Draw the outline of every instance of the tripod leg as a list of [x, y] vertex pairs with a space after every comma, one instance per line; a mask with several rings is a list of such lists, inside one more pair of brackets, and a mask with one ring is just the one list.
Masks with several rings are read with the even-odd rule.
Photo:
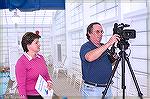
[[127, 57], [125, 57], [125, 61], [126, 60], [130, 71], [135, 84], [136, 88], [138, 92], [138, 97], [139, 95], [140, 99], [143, 99], [142, 95], [143, 95], [141, 92], [137, 81], [133, 70], [129, 61], [129, 58]]
[[103, 96], [102, 94], [102, 99], [104, 99], [106, 94], [109, 87], [112, 82], [112, 78], [113, 78], [116, 70], [118, 66], [119, 62], [121, 59], [120, 57], [119, 57], [116, 62], [114, 67], [112, 71], [112, 73], [110, 77], [106, 87], [104, 91], [102, 92]]
[[119, 53], [121, 54], [122, 62], [122, 83], [123, 95], [123, 99], [125, 99], [125, 88], [126, 90], [125, 81], [125, 51], [123, 50]]

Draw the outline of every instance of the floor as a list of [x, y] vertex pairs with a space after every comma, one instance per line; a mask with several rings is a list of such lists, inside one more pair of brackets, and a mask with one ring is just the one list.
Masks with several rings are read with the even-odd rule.
[[57, 96], [52, 98], [55, 99], [81, 99], [81, 95], [79, 91], [79, 86], [76, 86], [74, 89], [73, 81], [71, 84], [68, 80], [67, 82], [67, 77], [65, 72], [63, 71], [59, 71], [58, 79], [57, 77], [56, 79], [56, 75], [52, 75], [53, 73], [53, 67], [50, 66], [48, 69], [49, 69], [49, 73], [51, 74], [53, 80], [53, 84], [54, 94]]
[[73, 84], [74, 83], [69, 84], [71, 83], [67, 81], [67, 78], [65, 74], [63, 73], [59, 73], [57, 80], [55, 76], [54, 75], [53, 80], [54, 86], [53, 84], [54, 93], [58, 96], [65, 97], [63, 96], [72, 97], [77, 97], [81, 96], [81, 95], [78, 88], [80, 87], [76, 86], [74, 89]]

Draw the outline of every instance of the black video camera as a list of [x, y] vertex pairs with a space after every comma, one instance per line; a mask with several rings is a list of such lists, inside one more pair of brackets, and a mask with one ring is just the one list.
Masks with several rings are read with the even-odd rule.
[[[125, 51], [127, 48], [128, 50], [128, 48], [130, 44], [128, 42], [129, 39], [133, 39], [136, 38], [136, 31], [133, 29], [124, 29], [124, 27], [128, 27], [131, 25], [120, 23], [122, 24], [119, 24], [115, 23], [114, 26], [113, 30], [113, 34], [118, 34], [120, 36], [120, 40], [117, 45], [117, 46], [120, 50], [123, 49], [123, 44], [124, 46]], [[114, 49], [113, 46], [112, 49]]]
[[121, 39], [126, 40], [132, 39], [136, 38], [136, 31], [133, 29], [124, 29], [124, 27], [128, 27], [131, 25], [120, 23], [122, 24], [119, 24], [115, 23], [114, 26], [113, 30], [113, 34], [117, 34], [120, 35]]

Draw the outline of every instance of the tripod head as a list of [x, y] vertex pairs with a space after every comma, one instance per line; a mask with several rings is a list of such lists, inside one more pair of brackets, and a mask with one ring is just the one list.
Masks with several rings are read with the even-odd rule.
[[[124, 50], [128, 49], [128, 48], [130, 45], [127, 40], [121, 40], [117, 43], [117, 47], [121, 50], [124, 48]], [[123, 46], [124, 46], [125, 47], [123, 47]]]

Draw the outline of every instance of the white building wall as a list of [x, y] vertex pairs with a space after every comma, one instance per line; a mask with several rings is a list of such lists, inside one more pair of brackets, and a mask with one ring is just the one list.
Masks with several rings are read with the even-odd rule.
[[[99, 22], [103, 25], [105, 34], [102, 40], [103, 43], [106, 43], [113, 33], [113, 24], [116, 23], [123, 23], [128, 24], [131, 26], [128, 28], [132, 28], [136, 30], [136, 38], [131, 40], [129, 40], [130, 45], [131, 53], [130, 57], [129, 57], [132, 68], [134, 71], [138, 82], [142, 92], [144, 96], [148, 96], [148, 85], [147, 80], [148, 74], [147, 70], [148, 70], [147, 66], [148, 67], [147, 63], [149, 58], [147, 56], [148, 49], [147, 38], [147, 14], [146, 1], [138, 2], [134, 0], [130, 0], [126, 1], [122, 0], [118, 0], [110, 1], [106, 0], [102, 1], [97, 0], [93, 1], [88, 1], [90, 2], [84, 1], [66, 1], [66, 22], [65, 20], [66, 26], [66, 51], [68, 59], [68, 63], [67, 67], [79, 70], [80, 73], [81, 71], [81, 67], [79, 55], [80, 46], [85, 42], [87, 41], [86, 36], [86, 29], [88, 25], [92, 22]], [[137, 92], [133, 82], [132, 77], [128, 68], [127, 63], [126, 66], [126, 85], [127, 87], [125, 95], [129, 96], [137, 96]], [[113, 79], [115, 83], [114, 82], [113, 89], [113, 94], [117, 96], [121, 96], [122, 95], [121, 82], [121, 65], [120, 63], [114, 78]], [[129, 50], [127, 50], [127, 53], [129, 53]], [[118, 52], [121, 50], [117, 50]], [[139, 52], [142, 51], [142, 53]], [[144, 83], [141, 82], [144, 81]]]
[[[53, 18], [52, 31], [52, 36], [53, 34], [52, 39], [52, 43], [53, 41], [52, 45], [53, 43], [52, 50], [53, 48], [52, 53], [53, 66], [55, 67], [59, 67], [61, 65], [57, 63], [59, 62], [63, 62], [67, 60], [64, 59], [67, 57], [66, 49], [67, 51], [66, 42], [66, 19], [65, 15], [66, 17], [65, 12], [67, 11], [61, 10], [60, 11], [56, 11], [56, 13]], [[58, 45], [60, 45], [60, 49], [59, 50]]]
[[[149, 32], [150, 28], [150, 23], [149, 25], [150, 21], [150, 12], [149, 14], [150, 10], [150, 4], [149, 0], [147, 0], [147, 13], [148, 11], [147, 16], [147, 28], [148, 32], [147, 33], [147, 37], [148, 39], [147, 40], [148, 44], [147, 45], [150, 45], [150, 38], [149, 40], [150, 36], [150, 30]], [[150, 46], [148, 46], [147, 51], [148, 49], [148, 52], [147, 57], [148, 55], [147, 59], [148, 58], [147, 62], [148, 60], [147, 65], [148, 65], [147, 68], [147, 73], [149, 74], [150, 72], [150, 66], [149, 68], [150, 62]], [[150, 85], [150, 75], [148, 75], [147, 80], [148, 78], [147, 82], [147, 86], [148, 85]], [[148, 86], [147, 90], [148, 94], [149, 97], [150, 95], [150, 86]]]

